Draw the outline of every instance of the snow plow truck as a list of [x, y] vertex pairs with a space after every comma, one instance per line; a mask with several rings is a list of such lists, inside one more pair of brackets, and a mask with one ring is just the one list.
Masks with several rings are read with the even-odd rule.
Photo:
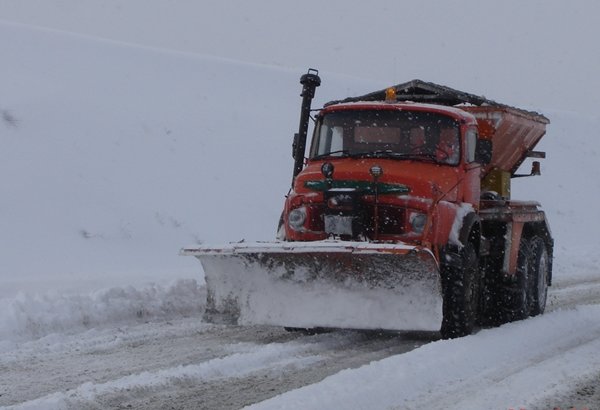
[[[196, 256], [203, 265], [207, 287], [205, 320], [215, 323], [276, 325], [292, 329], [338, 328], [407, 331], [440, 331], [444, 339], [469, 335], [476, 326], [498, 324], [540, 314], [545, 310], [548, 288], [552, 280], [553, 237], [539, 202], [511, 200], [511, 178], [540, 175], [540, 162], [531, 160], [531, 173], [518, 175], [518, 169], [527, 158], [545, 158], [545, 153], [533, 150], [544, 134], [549, 120], [539, 113], [523, 110], [437, 84], [415, 80], [364, 95], [329, 102], [320, 109], [311, 111], [312, 98], [321, 82], [318, 71], [311, 69], [301, 77], [302, 101], [299, 129], [293, 140], [293, 181], [280, 219], [276, 242], [234, 243], [185, 249], [181, 253]], [[308, 129], [311, 118], [315, 122], [310, 147], [306, 153]]]

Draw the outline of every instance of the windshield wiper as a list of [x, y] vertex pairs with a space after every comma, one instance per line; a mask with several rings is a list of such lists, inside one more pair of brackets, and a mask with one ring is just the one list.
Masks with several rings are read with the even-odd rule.
[[358, 153], [353, 153], [350, 155], [351, 157], [366, 158], [386, 158], [384, 157], [393, 158], [406, 158], [410, 154], [401, 153], [390, 150], [377, 150], [373, 151], [369, 151]]
[[385, 158], [402, 159], [425, 160], [437, 162], [437, 159], [435, 155], [430, 153], [403, 153], [397, 152], [390, 150], [377, 150], [365, 152], [349, 154], [351, 157], [368, 158]]
[[[343, 150], [345, 149], [341, 150], [337, 150], [322, 154], [314, 156], [310, 159], [319, 159], [333, 156], [337, 157], [341, 157], [350, 156], [350, 154], [349, 150]], [[334, 155], [336, 154], [342, 154], [340, 155]]]
[[[311, 158], [312, 159], [318, 159], [330, 157], [343, 158], [343, 157], [358, 158], [384, 158], [401, 159], [426, 160], [434, 162], [438, 162], [435, 155], [430, 153], [402, 153], [389, 150], [378, 150], [361, 152], [355, 153], [348, 150], [337, 150], [327, 153], [318, 155]], [[340, 154], [342, 155], [335, 155]]]
[[430, 160], [434, 162], [438, 162], [437, 157], [435, 154], [429, 153], [409, 153], [411, 154], [406, 154], [405, 157], [412, 159], [426, 159]]

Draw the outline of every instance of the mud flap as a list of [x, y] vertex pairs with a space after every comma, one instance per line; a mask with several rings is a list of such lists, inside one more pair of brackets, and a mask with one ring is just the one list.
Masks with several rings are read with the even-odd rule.
[[435, 258], [428, 249], [398, 244], [377, 244], [357, 242], [322, 241], [303, 243], [299, 242], [249, 243], [230, 244], [223, 247], [205, 247], [183, 250], [182, 254], [196, 256], [201, 262], [204, 269], [207, 286], [206, 320], [217, 323], [274, 325], [304, 328], [326, 327], [362, 329], [412, 330], [436, 331], [440, 329], [442, 318], [442, 294], [439, 271]]

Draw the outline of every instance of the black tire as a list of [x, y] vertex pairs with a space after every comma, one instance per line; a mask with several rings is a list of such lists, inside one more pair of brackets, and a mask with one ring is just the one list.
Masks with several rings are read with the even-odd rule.
[[461, 259], [462, 267], [443, 267], [444, 285], [443, 318], [441, 330], [441, 334], [444, 339], [456, 338], [471, 334], [478, 316], [480, 293], [480, 281], [478, 256], [473, 244], [469, 242], [465, 245], [461, 251]]
[[502, 288], [503, 284], [500, 277], [500, 273], [497, 267], [502, 263], [498, 260], [490, 260], [489, 257], [484, 260], [484, 264], [480, 268], [482, 272], [482, 292], [480, 311], [480, 324], [483, 326], [497, 326], [503, 323], [505, 319], [504, 313], [502, 309]]
[[529, 281], [530, 290], [529, 288], [530, 315], [535, 316], [543, 313], [546, 306], [549, 277], [549, 257], [545, 242], [539, 237], [533, 237], [530, 242], [530, 251], [531, 249], [529, 272], [530, 276]]
[[530, 281], [531, 249], [529, 241], [525, 238], [522, 238], [520, 243], [517, 264], [517, 268], [514, 283], [503, 286], [501, 290], [502, 294], [502, 304], [501, 308], [504, 313], [504, 318], [503, 322], [508, 322], [525, 319], [530, 315], [530, 294], [531, 286]]

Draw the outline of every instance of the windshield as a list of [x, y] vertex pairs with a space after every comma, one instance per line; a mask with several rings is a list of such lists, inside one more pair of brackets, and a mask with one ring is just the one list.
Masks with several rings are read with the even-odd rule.
[[311, 159], [330, 157], [379, 157], [421, 160], [453, 165], [458, 164], [460, 156], [459, 126], [455, 119], [436, 113], [413, 111], [383, 110], [347, 110], [328, 113], [319, 118], [314, 135], [310, 155]]

